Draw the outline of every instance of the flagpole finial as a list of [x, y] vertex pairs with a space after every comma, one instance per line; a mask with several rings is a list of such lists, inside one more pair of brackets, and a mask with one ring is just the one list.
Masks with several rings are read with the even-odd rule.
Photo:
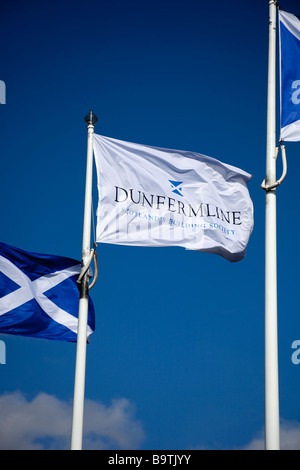
[[90, 125], [95, 125], [98, 120], [98, 117], [94, 114], [92, 110], [91, 110], [88, 115], [86, 115], [84, 119], [87, 124]]

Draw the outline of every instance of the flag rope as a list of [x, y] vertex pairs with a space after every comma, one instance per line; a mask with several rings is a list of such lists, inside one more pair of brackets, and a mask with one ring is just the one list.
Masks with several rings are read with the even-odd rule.
[[266, 179], [264, 179], [260, 187], [266, 191], [269, 191], [275, 188], [281, 184], [285, 178], [287, 173], [287, 163], [285, 146], [283, 144], [282, 146], [282, 141], [279, 141], [278, 148], [277, 146], [276, 153], [276, 160], [277, 160], [279, 149], [281, 149], [282, 161], [283, 168], [281, 177], [274, 183], [270, 185], [266, 185]]
[[[89, 290], [95, 285], [98, 275], [98, 268], [97, 255], [96, 248], [95, 248], [93, 256], [94, 256], [94, 260], [95, 272], [93, 280], [89, 286]], [[95, 242], [94, 245], [96, 247], [97, 246]]]
[[278, 10], [280, 10], [281, 9], [279, 3], [278, 4], [277, 0], [272, 0], [274, 1], [270, 1], [269, 4], [272, 3], [274, 3]]
[[94, 211], [93, 200], [91, 205], [92, 211], [92, 219], [93, 233], [94, 241], [93, 239], [94, 245], [95, 247], [96, 243], [96, 232], [95, 219], [95, 215]]
[[96, 249], [97, 245], [96, 240], [96, 235], [95, 222], [94, 211], [93, 202], [91, 203], [92, 215], [93, 237], [94, 237], [93, 246], [93, 248], [90, 253], [88, 260], [86, 264], [82, 269], [77, 281], [77, 284], [80, 284], [84, 276], [90, 267], [92, 261], [94, 257], [94, 260], [95, 272], [94, 277], [90, 285], [89, 286], [89, 290], [95, 285], [98, 275], [98, 266]]
[[97, 245], [94, 241], [94, 246], [91, 250], [89, 257], [84, 267], [82, 267], [81, 272], [77, 280], [77, 284], [80, 284], [83, 278], [90, 267], [91, 263], [94, 257], [95, 272], [93, 282], [89, 285], [89, 290], [95, 285], [98, 275], [98, 266], [96, 249]]

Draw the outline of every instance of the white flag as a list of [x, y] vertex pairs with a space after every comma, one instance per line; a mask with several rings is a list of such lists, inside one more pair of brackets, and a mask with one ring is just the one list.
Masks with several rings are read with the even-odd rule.
[[239, 169], [203, 155], [187, 151], [164, 149], [126, 142], [94, 134], [94, 150], [97, 172], [99, 200], [97, 212], [97, 242], [125, 245], [146, 246], [179, 246], [191, 249], [220, 255], [231, 261], [238, 261], [244, 258], [247, 246], [253, 227], [253, 206], [247, 187], [251, 175]]

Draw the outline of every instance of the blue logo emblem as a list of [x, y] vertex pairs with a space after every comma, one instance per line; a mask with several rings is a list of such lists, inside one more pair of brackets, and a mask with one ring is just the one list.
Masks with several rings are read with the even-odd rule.
[[171, 182], [172, 192], [173, 192], [183, 197], [182, 191], [182, 187], [181, 186], [183, 182], [180, 182], [169, 180], [170, 184]]

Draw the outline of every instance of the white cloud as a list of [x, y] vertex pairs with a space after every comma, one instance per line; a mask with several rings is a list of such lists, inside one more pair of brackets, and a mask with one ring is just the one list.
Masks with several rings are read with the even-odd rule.
[[[280, 450], [300, 450], [300, 423], [296, 421], [292, 421], [281, 419], [280, 424]], [[265, 450], [265, 443], [264, 430], [261, 430], [251, 441], [243, 446], [239, 447], [225, 448], [219, 447], [219, 450]], [[201, 445], [203, 446], [192, 447], [191, 450], [213, 450], [207, 446]]]
[[[54, 396], [43, 393], [38, 394], [35, 398], [30, 401], [20, 392], [0, 394], [0, 414], [1, 418], [0, 435], [0, 449], [11, 450], [68, 449], [70, 448], [72, 409], [71, 403], [60, 400]], [[129, 400], [123, 398], [112, 401], [110, 405], [106, 406], [101, 403], [86, 399], [85, 405], [83, 449], [137, 449], [144, 438], [144, 432], [141, 424], [135, 417], [135, 408]]]
[[[296, 421], [290, 421], [282, 419], [280, 423], [280, 450], [300, 450], [300, 423]], [[245, 450], [263, 450], [265, 445], [264, 438], [264, 432], [259, 432], [261, 433], [242, 449]]]

